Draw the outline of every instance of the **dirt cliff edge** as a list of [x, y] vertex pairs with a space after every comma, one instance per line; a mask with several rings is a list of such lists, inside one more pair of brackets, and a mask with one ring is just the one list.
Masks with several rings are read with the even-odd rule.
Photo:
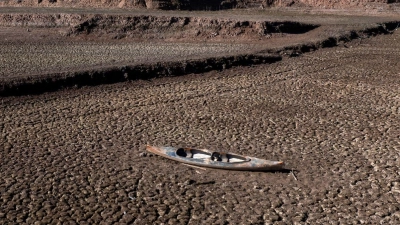
[[170, 9], [173, 10], [179, 9], [186, 10], [217, 10], [237, 8], [255, 8], [284, 7], [308, 7], [328, 9], [340, 9], [363, 8], [386, 8], [393, 3], [400, 3], [400, 0], [358, 0], [354, 1], [350, 0], [321, 0], [317, 1], [313, 0], [202, 0], [134, 0], [130, 1], [124, 0], [0, 0], [0, 6], [23, 6], [46, 7], [77, 7], [124, 8]]

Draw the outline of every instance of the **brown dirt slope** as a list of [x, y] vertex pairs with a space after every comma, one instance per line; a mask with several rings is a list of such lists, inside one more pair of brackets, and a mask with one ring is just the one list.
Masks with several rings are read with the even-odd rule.
[[68, 33], [68, 35], [79, 34], [83, 33], [88, 34], [93, 32], [99, 35], [109, 34], [113, 34], [115, 38], [123, 38], [127, 37], [132, 38], [161, 39], [177, 39], [187, 41], [203, 40], [214, 37], [226, 41], [240, 37], [245, 40], [257, 39], [273, 33], [285, 33], [290, 34], [305, 33], [319, 26], [317, 25], [286, 21], [246, 21], [217, 19], [188, 17], [165, 17], [143, 16], [134, 17], [120, 16], [107, 16], [97, 15], [88, 19], [73, 27]]
[[181, 9], [204, 10], [216, 10], [236, 8], [256, 8], [279, 7], [307, 7], [330, 8], [383, 8], [388, 7], [388, 4], [393, 3], [400, 2], [399, 0], [358, 0], [354, 1], [350, 0], [321, 0], [317, 1], [313, 0], [205, 0], [192, 0], [188, 1], [184, 0], [135, 0], [131, 1], [123, 0], [110, 0], [106, 1], [100, 0], [81, 0], [77, 1], [65, 0], [0, 0], [0, 6], [49, 6], [90, 7], [107, 7], [130, 8], [166, 9]]

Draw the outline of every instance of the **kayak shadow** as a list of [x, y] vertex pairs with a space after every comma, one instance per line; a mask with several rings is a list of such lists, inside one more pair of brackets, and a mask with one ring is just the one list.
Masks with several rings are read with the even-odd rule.
[[214, 171], [219, 172], [217, 171], [232, 172], [236, 172], [241, 173], [239, 172], [256, 173], [281, 173], [288, 174], [292, 173], [292, 174], [300, 172], [299, 171], [299, 170], [283, 168], [279, 169], [267, 170], [254, 170], [250, 169], [246, 170], [245, 169], [241, 170], [231, 170], [227, 169], [213, 168], [196, 166], [188, 164], [182, 163], [182, 165], [187, 166], [187, 167], [195, 170], [206, 171], [206, 170], [210, 171]]
[[244, 170], [244, 172], [251, 172], [268, 173], [285, 173], [283, 174], [297, 173], [301, 171], [293, 169], [281, 168], [283, 169], [267, 170]]

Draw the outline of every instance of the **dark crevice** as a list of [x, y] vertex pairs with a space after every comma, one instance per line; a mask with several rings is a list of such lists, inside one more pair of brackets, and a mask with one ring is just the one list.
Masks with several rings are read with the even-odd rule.
[[84, 86], [91, 86], [103, 84], [109, 84], [132, 80], [143, 80], [162, 77], [175, 76], [208, 72], [214, 70], [222, 70], [237, 66], [246, 66], [258, 64], [271, 63], [282, 60], [281, 56], [277, 55], [237, 55], [218, 58], [212, 58], [197, 60], [192, 60], [180, 62], [161, 62], [152, 64], [132, 65], [95, 70], [65, 73], [48, 74], [40, 77], [35, 77], [28, 79], [17, 79], [10, 81], [3, 81], [0, 85], [0, 96], [12, 96], [40, 94], [45, 92], [49, 92], [67, 88], [74, 88]]
[[400, 21], [396, 21], [392, 22], [389, 22], [381, 24], [378, 24], [374, 27], [369, 28], [359, 31], [350, 31], [343, 35], [336, 37], [330, 37], [324, 40], [314, 43], [309, 43], [292, 46], [288, 46], [282, 49], [275, 51], [283, 56], [295, 57], [299, 56], [303, 53], [309, 52], [317, 50], [321, 48], [327, 48], [339, 46], [343, 45], [347, 42], [357, 39], [363, 39], [372, 37], [377, 35], [386, 34], [390, 34], [400, 27]]

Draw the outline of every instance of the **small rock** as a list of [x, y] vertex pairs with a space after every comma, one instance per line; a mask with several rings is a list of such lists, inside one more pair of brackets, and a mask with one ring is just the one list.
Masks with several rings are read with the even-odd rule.
[[190, 185], [195, 183], [195, 181], [190, 179], [188, 181], [187, 179], [184, 183], [184, 185]]
[[5, 143], [4, 145], [4, 149], [7, 150], [11, 150], [13, 147], [13, 145], [9, 143]]

